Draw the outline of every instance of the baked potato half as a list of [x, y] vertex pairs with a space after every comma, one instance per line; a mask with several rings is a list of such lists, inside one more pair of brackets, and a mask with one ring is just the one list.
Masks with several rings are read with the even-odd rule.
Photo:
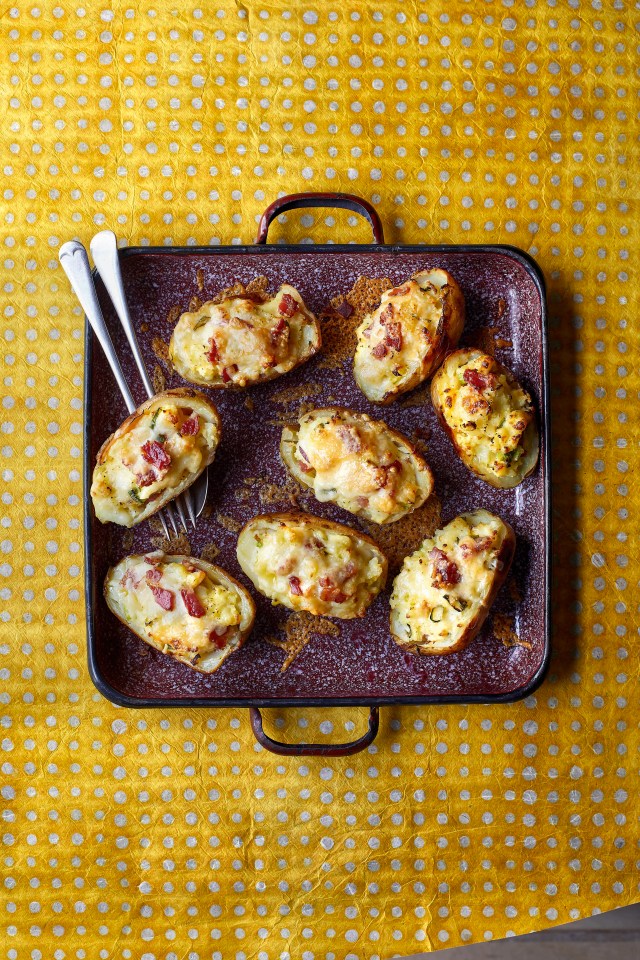
[[178, 374], [188, 381], [213, 388], [243, 387], [272, 379], [288, 372], [314, 355], [321, 348], [321, 333], [319, 321], [306, 307], [301, 296], [295, 288], [285, 283], [270, 300], [262, 303], [248, 297], [232, 297], [216, 303], [208, 302], [195, 311], [182, 314], [173, 332], [169, 347], [170, 360]]
[[429, 467], [406, 437], [392, 429], [384, 422], [345, 408], [331, 407], [313, 410], [302, 416], [297, 423], [283, 427], [280, 449], [281, 457], [290, 474], [301, 484], [311, 489], [319, 502], [333, 502], [345, 510], [379, 524], [390, 523], [400, 519], [422, 505], [433, 491], [433, 476]]
[[306, 611], [314, 615], [351, 619], [362, 616], [375, 597], [386, 586], [387, 560], [371, 538], [348, 527], [305, 513], [284, 513], [258, 516], [249, 522], [240, 533], [237, 546], [237, 556], [241, 567], [259, 591], [273, 602], [297, 611]]
[[392, 636], [399, 645], [413, 653], [436, 655], [448, 654], [464, 649], [477, 635], [510, 568], [515, 549], [515, 535], [509, 524], [484, 509], [461, 514], [425, 541], [418, 550], [406, 558], [393, 586], [390, 622]]
[[214, 405], [200, 392], [189, 388], [177, 388], [156, 395], [145, 402], [107, 439], [98, 452], [90, 493], [97, 518], [103, 523], [110, 521], [126, 527], [131, 527], [152, 515], [190, 486], [213, 461], [221, 432], [220, 418]]
[[379, 306], [373, 313], [366, 316], [356, 331], [357, 341], [353, 369], [356, 382], [367, 398], [375, 403], [388, 404], [400, 395], [418, 386], [436, 370], [446, 353], [456, 346], [463, 330], [465, 315], [464, 297], [455, 279], [443, 269], [419, 272], [399, 286], [384, 293]]
[[255, 615], [254, 603], [247, 590], [221, 568], [199, 559], [156, 552], [150, 554], [126, 556], [107, 573], [104, 585], [105, 600], [111, 612], [145, 643], [200, 672], [213, 673], [235, 651], [242, 646], [252, 627]]
[[469, 469], [494, 487], [511, 488], [522, 482], [535, 468], [539, 453], [539, 439], [534, 405], [531, 397], [509, 370], [494, 358], [476, 349], [459, 349], [448, 356], [432, 381], [431, 390], [432, 402], [439, 419], [463, 462]]

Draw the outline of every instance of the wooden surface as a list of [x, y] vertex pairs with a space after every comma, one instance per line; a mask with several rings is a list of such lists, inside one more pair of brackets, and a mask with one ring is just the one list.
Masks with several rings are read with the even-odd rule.
[[618, 960], [622, 957], [630, 959], [640, 957], [640, 904], [594, 916], [527, 936], [477, 944], [429, 953], [414, 954], [404, 960], [426, 960], [435, 956], [444, 960], [534, 960]]

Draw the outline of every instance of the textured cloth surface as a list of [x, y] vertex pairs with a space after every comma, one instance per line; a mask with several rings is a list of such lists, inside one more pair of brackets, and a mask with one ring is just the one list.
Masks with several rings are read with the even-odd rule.
[[[301, 958], [305, 960], [387, 957], [530, 931], [638, 900], [638, 554], [632, 547], [639, 496], [631, 477], [638, 464], [637, 403], [638, 13], [631, 2], [568, 2], [252, 4], [88, 3], [83, 6], [21, 3], [1, 13], [2, 193], [2, 378], [0, 620], [2, 859], [0, 958]], [[548, 681], [527, 701], [510, 706], [385, 709], [377, 742], [365, 755], [333, 761], [279, 759], [256, 747], [243, 710], [133, 712], [111, 706], [93, 689], [85, 663], [81, 500], [83, 321], [56, 257], [60, 243], [109, 225], [127, 244], [251, 242], [260, 212], [279, 194], [304, 189], [358, 192], [378, 206], [390, 242], [511, 242], [534, 254], [548, 279], [555, 462], [554, 656]], [[336, 740], [364, 727], [364, 711], [307, 709], [267, 715], [281, 737]], [[368, 241], [368, 224], [342, 212], [306, 211], [274, 226], [272, 239]]]

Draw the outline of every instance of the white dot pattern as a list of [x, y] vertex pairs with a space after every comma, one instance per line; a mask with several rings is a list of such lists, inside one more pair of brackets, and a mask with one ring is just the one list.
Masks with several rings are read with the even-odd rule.
[[[1, 955], [9, 960], [77, 957], [211, 960], [372, 960], [522, 933], [638, 900], [637, 778], [638, 561], [633, 547], [638, 453], [631, 410], [639, 395], [637, 313], [638, 36], [634, 10], [621, 2], [462, 2], [446, 12], [426, 3], [297, 5], [272, 2], [178, 8], [171, 5], [8, 6], [2, 21], [4, 135], [1, 238], [0, 639]], [[246, 713], [237, 710], [133, 712], [111, 706], [92, 688], [85, 662], [82, 548], [82, 428], [83, 320], [56, 259], [62, 241], [108, 226], [132, 244], [239, 244], [252, 240], [261, 211], [275, 196], [300, 190], [355, 192], [370, 200], [382, 214], [388, 243], [514, 243], [537, 257], [548, 282], [555, 475], [554, 657], [548, 680], [535, 695], [517, 705], [384, 709], [379, 737], [368, 752], [346, 760], [276, 758], [253, 743]], [[292, 212], [272, 226], [271, 242], [368, 241], [368, 224], [343, 211]], [[330, 741], [355, 737], [364, 727], [363, 711], [304, 709], [268, 718], [281, 738]]]

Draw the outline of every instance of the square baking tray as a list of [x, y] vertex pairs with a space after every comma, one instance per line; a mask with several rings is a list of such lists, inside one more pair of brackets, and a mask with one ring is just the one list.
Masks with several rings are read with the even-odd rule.
[[[152, 551], [157, 534], [147, 521], [130, 531], [96, 521], [88, 493], [97, 449], [128, 414], [105, 359], [87, 324], [85, 363], [85, 529], [88, 656], [92, 680], [108, 699], [122, 705], [171, 707], [423, 704], [453, 702], [506, 702], [525, 697], [542, 681], [549, 659], [550, 503], [549, 412], [545, 294], [543, 276], [533, 260], [520, 250], [503, 246], [265, 245], [170, 248], [130, 248], [120, 251], [124, 285], [140, 344], [149, 371], [159, 363], [151, 344], [156, 337], [168, 342], [178, 309], [186, 311], [193, 296], [204, 302], [222, 289], [264, 275], [273, 291], [284, 281], [296, 287], [311, 310], [320, 315], [331, 299], [350, 290], [359, 277], [389, 278], [395, 285], [424, 268], [443, 267], [458, 280], [467, 301], [467, 322], [460, 345], [477, 344], [479, 335], [494, 337], [497, 355], [531, 391], [540, 415], [541, 455], [536, 472], [515, 490], [496, 490], [465, 470], [438, 424], [428, 398], [381, 408], [369, 403], [354, 383], [349, 362], [328, 365], [323, 353], [284, 377], [246, 391], [208, 391], [222, 417], [223, 435], [209, 478], [210, 515], [201, 517], [189, 541], [194, 556], [213, 542], [220, 549], [216, 562], [250, 588], [258, 607], [254, 630], [245, 646], [212, 675], [202, 675], [147, 647], [108, 612], [101, 589], [107, 569], [125, 554]], [[282, 419], [294, 417], [281, 395], [290, 396], [307, 393], [316, 407], [338, 403], [383, 419], [403, 434], [427, 436], [426, 457], [432, 468], [444, 523], [462, 511], [484, 506], [512, 524], [518, 540], [511, 580], [501, 590], [493, 610], [512, 622], [516, 643], [497, 637], [492, 614], [478, 637], [465, 651], [444, 657], [415, 656], [404, 651], [390, 637], [388, 621], [391, 581], [363, 619], [337, 622], [339, 635], [315, 635], [283, 673], [284, 652], [267, 639], [281, 635], [287, 612], [257, 594], [238, 566], [235, 553], [238, 528], [258, 513], [293, 509], [285, 494], [276, 502], [287, 477], [278, 453]], [[136, 402], [146, 398], [124, 336], [100, 281], [95, 278], [106, 321]], [[300, 508], [372, 533], [356, 517], [308, 496]], [[175, 375], [167, 375], [167, 388], [184, 383]]]

